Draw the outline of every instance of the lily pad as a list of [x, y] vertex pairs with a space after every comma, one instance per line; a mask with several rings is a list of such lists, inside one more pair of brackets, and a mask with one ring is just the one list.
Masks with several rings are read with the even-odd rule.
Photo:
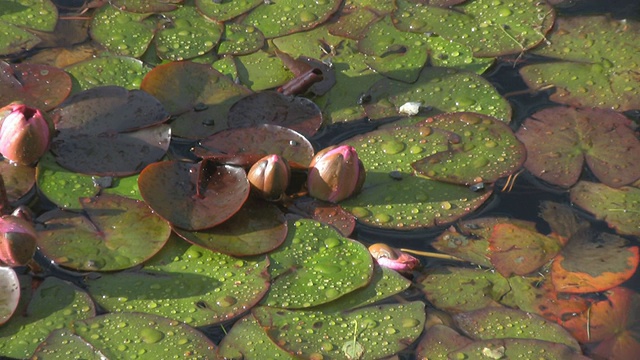
[[245, 360], [270, 358], [271, 359], [294, 360], [296, 357], [276, 345], [267, 335], [267, 334], [251, 313], [236, 322], [220, 343], [218, 354], [226, 359], [247, 359]]
[[418, 358], [425, 359], [448, 359], [448, 354], [453, 351], [467, 345], [474, 341], [462, 335], [450, 327], [441, 324], [437, 324], [427, 329], [428, 330], [422, 338], [416, 350]]
[[302, 4], [295, 0], [280, 0], [282, 1], [264, 3], [252, 10], [247, 16], [242, 19], [242, 24], [255, 26], [264, 34], [266, 38], [273, 38], [310, 29], [324, 22], [334, 13], [335, 13], [342, 2], [338, 0], [330, 0], [314, 2], [310, 2]]
[[365, 286], [370, 282], [373, 271], [373, 262], [366, 247], [358, 242], [344, 238], [332, 228], [315, 221], [305, 219], [301, 219], [289, 224], [289, 232], [283, 245], [269, 255], [271, 263], [269, 270], [273, 281], [269, 292], [261, 303], [282, 308], [305, 308], [329, 302]]
[[11, 164], [8, 160], [4, 159], [0, 163], [0, 172], [6, 190], [7, 200], [11, 203], [16, 202], [30, 191], [35, 183], [35, 169], [32, 167], [23, 165]]
[[[219, 45], [216, 52], [219, 55], [242, 55], [251, 53], [256, 51], [263, 47], [265, 40], [261, 32], [252, 26], [247, 26], [240, 24], [225, 24], [225, 28]], [[216, 5], [215, 3], [202, 1], [202, 3], [206, 3]]]
[[[415, 301], [404, 304], [392, 304], [367, 307], [344, 314], [328, 314], [310, 311], [295, 311], [266, 307], [258, 307], [251, 310], [254, 316], [274, 342], [289, 352], [308, 359], [320, 356], [324, 359], [343, 359], [347, 358], [376, 359], [390, 356], [404, 349], [417, 339], [422, 332], [425, 318], [424, 302]], [[352, 356], [350, 349], [361, 346], [363, 352], [357, 357]], [[380, 335], [384, 333], [384, 341], [380, 341]], [[289, 332], [288, 329], [297, 329]]]
[[110, 85], [121, 86], [131, 90], [138, 89], [145, 75], [151, 68], [146, 65], [140, 60], [130, 57], [107, 55], [101, 55], [66, 67], [65, 70], [71, 75], [74, 82], [74, 92], [90, 89], [96, 87]]
[[157, 215], [143, 202], [116, 195], [105, 194], [92, 198], [79, 198], [84, 213], [77, 213], [60, 210], [53, 210], [38, 217], [38, 246], [48, 258], [60, 265], [83, 271], [108, 271], [125, 269], [139, 264], [151, 257], [163, 247], [169, 237], [171, 230], [169, 225]]
[[193, 164], [176, 161], [167, 161], [154, 163], [146, 167], [140, 175], [138, 181], [140, 191], [142, 196], [152, 209], [175, 226], [188, 230], [201, 230], [210, 228], [227, 220], [239, 210], [249, 195], [250, 187], [245, 171], [239, 167], [212, 164], [207, 159], [198, 164]]
[[125, 11], [113, 6], [103, 6], [97, 9], [92, 18], [90, 28], [92, 39], [96, 41], [115, 54], [138, 58], [144, 54], [152, 40], [154, 36], [155, 25], [150, 13], [135, 13], [128, 9]]
[[57, 119], [55, 125], [57, 133], [52, 141], [51, 148], [57, 162], [67, 169], [86, 174], [117, 176], [131, 175], [140, 172], [145, 166], [162, 158], [168, 149], [170, 137], [170, 127], [161, 123], [167, 120], [168, 115], [158, 100], [145, 92], [137, 90], [129, 91], [120, 87], [108, 86], [87, 90], [71, 97], [56, 110]]
[[221, 2], [206, 0], [196, 0], [195, 3], [199, 11], [205, 16], [211, 19], [219, 21], [225, 21], [230, 20], [249, 11], [255, 7], [263, 3], [264, 0], [250, 0], [239, 2], [231, 2], [219, 1]]
[[250, 54], [234, 57], [238, 73], [238, 78], [241, 84], [245, 85], [253, 91], [260, 91], [275, 88], [284, 84], [294, 77], [279, 58], [270, 53], [261, 50]]
[[563, 107], [553, 107], [539, 111], [526, 120], [516, 134], [525, 145], [528, 153], [525, 168], [538, 177], [553, 184], [568, 187], [577, 182], [585, 161], [597, 178], [608, 186], [617, 187], [629, 184], [640, 178], [640, 169], [634, 159], [640, 156], [640, 142], [634, 133], [635, 124], [621, 114], [610, 110], [600, 109], [578, 109]]
[[229, 154], [252, 154], [265, 156], [271, 154], [276, 154], [281, 156], [291, 162], [294, 162], [306, 168], [315, 154], [313, 147], [306, 137], [294, 130], [281, 126], [269, 124], [263, 124], [246, 127], [229, 129], [219, 132], [201, 140], [198, 145], [193, 150], [196, 155], [202, 157], [213, 156], [220, 153]]
[[0, 325], [4, 324], [11, 318], [18, 306], [20, 297], [20, 285], [18, 277], [14, 270], [10, 267], [4, 266], [0, 266]]
[[175, 10], [184, 0], [111, 0], [110, 4], [123, 10], [136, 13], [142, 13], [163, 12]]
[[70, 171], [62, 167], [55, 162], [54, 156], [50, 153], [46, 153], [39, 161], [36, 170], [36, 177], [39, 191], [51, 201], [61, 208], [72, 209], [78, 209], [80, 206], [78, 199], [82, 197], [91, 197], [96, 195], [100, 192], [100, 188], [94, 181], [95, 177]]
[[356, 221], [355, 216], [345, 210], [339, 205], [319, 200], [309, 197], [301, 197], [296, 199], [295, 199], [293, 203], [288, 205], [289, 209], [295, 209], [294, 212], [300, 212], [306, 215], [306, 217], [319, 221], [325, 224], [330, 225], [340, 232], [342, 236], [348, 237], [355, 229]]
[[235, 103], [230, 109], [228, 115], [228, 125], [232, 128], [254, 126], [264, 124], [278, 125], [292, 129], [308, 137], [313, 136], [322, 124], [322, 115], [320, 110], [317, 105], [310, 100], [303, 97], [286, 96], [277, 92], [261, 92], [244, 97]]
[[640, 216], [638, 216], [638, 209], [640, 209], [640, 189], [633, 187], [622, 187], [615, 189], [602, 184], [583, 181], [579, 181], [570, 191], [570, 197], [572, 202], [591, 213], [596, 215], [597, 218], [606, 221], [609, 226], [614, 228], [618, 233], [626, 235], [635, 235], [640, 236]]
[[552, 7], [545, 2], [541, 2], [534, 0], [512, 0], [502, 1], [497, 5], [490, 0], [481, 0], [467, 1], [458, 6], [447, 8], [436, 6], [430, 6], [419, 1], [400, 0], [396, 2], [397, 8], [393, 14], [394, 25], [399, 29], [418, 33], [432, 32], [453, 41], [469, 46], [473, 51], [475, 56], [488, 57], [521, 53], [545, 40], [545, 33], [550, 30], [554, 23], [555, 15]]
[[[9, 322], [0, 327], [0, 354], [7, 357], [18, 358], [29, 358], [36, 348], [48, 335], [53, 330], [69, 326], [72, 321], [79, 319], [87, 319], [95, 316], [95, 308], [88, 294], [70, 283], [54, 277], [47, 277], [37, 288], [32, 296], [22, 293], [21, 298], [21, 305], [26, 307], [25, 315], [15, 317]], [[21, 284], [21, 289], [31, 291], [31, 277], [25, 277], [29, 283]]]
[[[574, 106], [608, 108], [623, 111], [640, 108], [640, 99], [635, 95], [640, 86], [638, 78], [635, 74], [639, 64], [640, 49], [634, 41], [640, 29], [640, 23], [632, 20], [618, 20], [603, 16], [581, 16], [575, 17], [558, 18], [555, 30], [549, 36], [547, 45], [534, 50], [533, 53], [566, 61], [527, 65], [519, 71], [530, 88], [539, 89], [554, 86], [556, 91], [550, 97], [553, 101]], [[604, 34], [617, 34], [614, 36], [608, 36]]]
[[32, 49], [41, 42], [40, 38], [32, 33], [17, 26], [0, 21], [0, 25], [3, 29], [0, 38], [0, 55], [5, 55], [22, 52], [26, 49]]
[[189, 242], [211, 250], [234, 256], [246, 256], [262, 254], [273, 250], [283, 243], [287, 235], [287, 223], [284, 215], [278, 207], [260, 200], [250, 200], [245, 203], [241, 209], [228, 220], [221, 224], [209, 229], [198, 231], [190, 231], [174, 228], [175, 232], [181, 237]]
[[269, 287], [269, 277], [267, 273], [268, 260], [243, 260], [192, 245], [174, 235], [160, 252], [146, 263], [142, 269], [110, 274], [106, 273], [95, 279], [87, 280], [89, 291], [96, 301], [107, 310], [113, 312], [143, 312], [162, 316], [183, 322], [191, 326], [204, 326], [229, 320], [238, 316], [256, 304], [262, 297]]
[[430, 107], [429, 114], [468, 111], [491, 116], [509, 123], [511, 116], [511, 109], [508, 103], [489, 82], [476, 74], [456, 69], [437, 67], [428, 67], [423, 69], [417, 81], [413, 85], [389, 79], [383, 79], [377, 82], [365, 92], [372, 98], [364, 107], [367, 114], [371, 119], [379, 119], [401, 115], [398, 110], [404, 104], [408, 102], [419, 102], [424, 108], [417, 116], [425, 115]]
[[558, 291], [570, 293], [583, 293], [604, 291], [619, 285], [633, 276], [640, 262], [640, 258], [638, 246], [627, 246], [627, 242], [624, 238], [606, 233], [598, 233], [588, 228], [583, 228], [572, 236], [567, 244], [554, 261], [551, 268], [551, 278], [555, 287]]
[[108, 359], [121, 357], [124, 351], [133, 354], [143, 354], [150, 357], [159, 358], [179, 358], [188, 355], [189, 358], [200, 359], [215, 358], [216, 346], [204, 334], [181, 322], [151, 314], [131, 313], [111, 313], [84, 320], [75, 321], [72, 325], [73, 331], [98, 352]]
[[24, 63], [18, 64], [10, 64], [0, 60], [0, 96], [7, 104], [12, 101], [19, 101], [43, 111], [49, 111], [61, 103], [70, 93], [72, 84], [70, 76], [64, 71], [55, 67], [44, 65]]
[[578, 353], [569, 347], [565, 345], [547, 341], [531, 339], [494, 339], [488, 340], [477, 341], [470, 344], [449, 354], [450, 357], [468, 359], [502, 359], [529, 358], [533, 357], [537, 358], [571, 360], [588, 360], [589, 358]]
[[96, 350], [83, 338], [73, 333], [72, 329], [66, 328], [53, 330], [45, 340], [45, 341], [39, 344], [32, 357], [43, 360], [57, 360], [68, 357], [72, 352], [76, 358], [88, 360], [105, 360], [104, 355]]
[[53, 31], [58, 19], [58, 12], [54, 3], [48, 0], [43, 1], [35, 0], [8, 0], [3, 2], [3, 8], [0, 14], [0, 23], [3, 29], [0, 38], [0, 54], [10, 54], [31, 49], [40, 42], [40, 38], [25, 29], [48, 32]]
[[172, 128], [172, 135], [192, 139], [200, 139], [219, 131], [227, 128], [227, 113], [232, 105], [241, 98], [251, 93], [251, 91], [242, 86], [236, 84], [230, 79], [208, 65], [185, 61], [183, 62], [173, 62], [157, 66], [145, 76], [140, 87], [161, 101], [167, 111], [174, 117], [171, 124]]

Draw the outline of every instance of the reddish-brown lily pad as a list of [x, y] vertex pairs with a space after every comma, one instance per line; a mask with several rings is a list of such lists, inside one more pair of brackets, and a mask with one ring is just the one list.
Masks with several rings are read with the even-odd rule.
[[263, 124], [244, 128], [228, 129], [212, 135], [200, 141], [198, 146], [194, 147], [194, 153], [198, 156], [202, 157], [213, 156], [220, 153], [227, 154], [253, 154], [262, 156], [272, 154], [277, 154], [288, 160], [304, 166], [308, 166], [314, 154], [314, 149], [310, 142], [302, 135], [295, 130], [275, 125]]
[[37, 219], [38, 245], [44, 254], [59, 265], [83, 271], [106, 271], [119, 270], [135, 266], [150, 258], [162, 248], [168, 239], [171, 232], [169, 224], [153, 212], [144, 202], [116, 195], [105, 194], [92, 198], [81, 198], [80, 202], [84, 211], [79, 213], [56, 209], [42, 215]]
[[0, 60], [0, 97], [4, 105], [12, 101], [19, 101], [43, 111], [49, 111], [61, 103], [70, 93], [72, 86], [71, 77], [64, 71], [58, 68], [46, 65], [22, 63], [18, 64], [9, 64]]
[[301, 197], [296, 199], [289, 205], [289, 209], [296, 213], [301, 213], [305, 216], [332, 226], [342, 234], [340, 235], [347, 237], [352, 233], [355, 228], [356, 221], [354, 215], [348, 212], [338, 205], [333, 203], [326, 202], [308, 197]]
[[201, 64], [188, 61], [173, 62], [157, 66], [145, 76], [139, 88], [158, 98], [173, 117], [172, 124], [172, 135], [192, 139], [200, 139], [219, 131], [227, 128], [227, 113], [232, 105], [242, 97], [252, 92], [243, 86], [236, 84], [230, 79], [207, 64]]
[[618, 286], [633, 276], [640, 260], [638, 246], [627, 246], [627, 241], [620, 237], [606, 233], [598, 233], [588, 228], [583, 228], [574, 234], [565, 247], [553, 262], [551, 270], [551, 277], [556, 290], [560, 292], [577, 293], [599, 292]]
[[167, 120], [169, 115], [158, 100], [144, 91], [135, 90], [129, 91], [124, 88], [115, 86], [104, 86], [90, 89], [76, 94], [71, 97], [56, 110], [55, 126], [57, 133], [52, 142], [51, 149], [58, 163], [65, 168], [80, 173], [104, 176], [125, 176], [140, 172], [146, 165], [159, 160], [166, 154], [170, 140], [170, 127], [161, 123]]
[[224, 222], [232, 216], [242, 207], [250, 192], [250, 187], [244, 170], [240, 167], [224, 165], [216, 165], [206, 159], [197, 164], [174, 161], [157, 162], [146, 167], [141, 173], [138, 180], [139, 189], [142, 196], [152, 209], [175, 226], [188, 230], [201, 230], [210, 228]]
[[229, 109], [228, 118], [228, 126], [234, 128], [252, 126], [263, 124], [270, 124], [283, 126], [294, 130], [306, 136], [310, 137], [315, 134], [321, 125], [323, 120], [321, 111], [317, 105], [308, 99], [301, 97], [286, 96], [276, 92], [261, 92], [243, 98], [237, 102]]
[[532, 174], [552, 184], [569, 187], [578, 181], [585, 161], [596, 177], [602, 182], [614, 188], [629, 184], [640, 178], [640, 166], [637, 166], [636, 159], [640, 158], [640, 142], [634, 133], [635, 126], [632, 121], [621, 114], [610, 110], [600, 109], [580, 109], [564, 107], [553, 107], [539, 111], [526, 120], [516, 134], [525, 145], [528, 155], [524, 165]]
[[287, 235], [287, 222], [283, 213], [277, 206], [261, 200], [255, 200], [249, 199], [241, 209], [228, 220], [221, 224], [209, 229], [198, 231], [190, 231], [174, 228], [175, 232], [184, 239], [192, 243], [215, 251], [234, 256], [248, 256], [266, 253], [280, 246], [284, 241]]
[[8, 160], [4, 159], [0, 162], [0, 172], [6, 191], [7, 197], [9, 202], [13, 202], [19, 199], [27, 193], [33, 186], [35, 182], [35, 167], [13, 164], [11, 164]]

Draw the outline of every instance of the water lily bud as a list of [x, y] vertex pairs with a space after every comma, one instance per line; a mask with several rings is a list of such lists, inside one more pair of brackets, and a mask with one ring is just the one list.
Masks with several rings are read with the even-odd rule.
[[359, 192], [365, 180], [366, 175], [364, 167], [362, 163], [359, 159], [356, 151], [353, 147], [346, 145], [328, 147], [317, 153], [310, 163], [307, 184], [309, 195], [315, 198], [326, 201], [335, 202], [341, 201]]
[[15, 216], [5, 215], [0, 218], [0, 261], [9, 266], [18, 266], [27, 264], [34, 255], [36, 248], [36, 242], [37, 234], [32, 224], [24, 219]]
[[0, 152], [4, 157], [17, 164], [24, 165], [29, 165], [37, 161], [48, 149], [50, 138], [50, 132], [48, 124], [39, 110], [19, 103], [13, 103], [0, 109], [1, 119], [2, 123], [0, 129]]
[[373, 258], [377, 261], [379, 265], [385, 267], [401, 272], [410, 272], [415, 268], [421, 264], [418, 259], [398, 249], [389, 246], [383, 243], [377, 243], [372, 245], [368, 248]]
[[273, 154], [264, 157], [254, 164], [249, 171], [247, 176], [253, 190], [263, 198], [270, 201], [277, 201], [281, 199], [289, 184], [290, 178], [290, 168], [288, 162], [279, 155]]

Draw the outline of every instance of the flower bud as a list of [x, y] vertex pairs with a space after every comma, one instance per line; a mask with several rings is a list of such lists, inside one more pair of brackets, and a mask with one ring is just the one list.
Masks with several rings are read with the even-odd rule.
[[47, 151], [50, 140], [50, 132], [48, 124], [39, 110], [19, 103], [13, 103], [0, 109], [0, 121], [2, 121], [0, 128], [0, 152], [4, 157], [17, 164], [22, 165], [29, 165], [35, 162]]
[[385, 267], [401, 272], [410, 272], [415, 268], [421, 264], [418, 259], [406, 253], [382, 243], [377, 243], [369, 246], [369, 251], [374, 259], [378, 262], [379, 265]]
[[32, 258], [36, 249], [36, 243], [37, 233], [31, 223], [19, 217], [10, 215], [5, 215], [0, 218], [0, 261], [9, 266], [18, 266], [27, 264]]
[[288, 162], [279, 155], [273, 154], [264, 157], [254, 164], [249, 171], [247, 176], [252, 188], [258, 195], [267, 200], [272, 201], [277, 201], [281, 199], [289, 184], [290, 178], [290, 168]]
[[307, 184], [309, 195], [315, 198], [336, 203], [345, 199], [359, 192], [364, 183], [366, 175], [364, 167], [353, 147], [346, 145], [328, 147], [317, 153], [310, 163]]

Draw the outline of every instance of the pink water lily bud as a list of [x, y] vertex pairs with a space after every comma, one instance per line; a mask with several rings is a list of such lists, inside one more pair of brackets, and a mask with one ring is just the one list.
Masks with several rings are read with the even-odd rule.
[[269, 201], [279, 201], [283, 196], [289, 184], [290, 178], [290, 167], [287, 161], [283, 157], [273, 154], [264, 157], [255, 163], [250, 169], [247, 176], [253, 190], [261, 197]]
[[317, 153], [310, 163], [307, 182], [308, 191], [310, 196], [318, 199], [335, 203], [344, 200], [360, 191], [364, 183], [366, 176], [365, 170], [362, 163], [359, 159], [356, 151], [353, 147], [346, 145], [328, 147]]
[[372, 245], [368, 248], [373, 258], [377, 261], [379, 265], [385, 267], [401, 272], [410, 272], [421, 264], [418, 259], [398, 249], [389, 246], [383, 243], [377, 243]]
[[0, 109], [1, 118], [0, 133], [0, 154], [14, 163], [22, 165], [29, 165], [35, 162], [47, 151], [50, 140], [50, 132], [48, 124], [39, 110], [19, 103], [13, 103]]
[[37, 234], [32, 224], [28, 221], [19, 217], [10, 215], [5, 215], [0, 218], [0, 261], [9, 266], [18, 266], [27, 264], [32, 258], [36, 249], [36, 242]]

